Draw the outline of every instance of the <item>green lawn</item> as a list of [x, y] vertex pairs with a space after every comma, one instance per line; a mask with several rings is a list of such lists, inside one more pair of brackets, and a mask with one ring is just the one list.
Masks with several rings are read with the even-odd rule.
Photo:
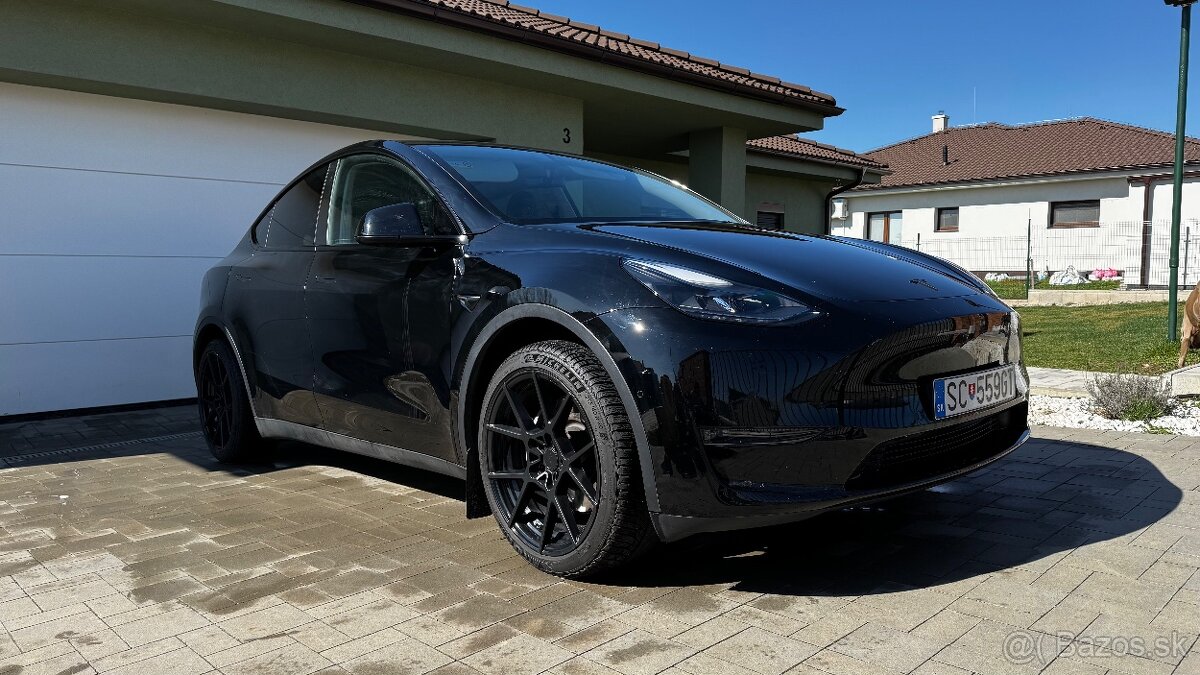
[[1022, 299], [1026, 298], [1026, 287], [1024, 279], [1009, 279], [1001, 281], [986, 281], [987, 285], [1002, 299]]
[[[1046, 306], [1017, 308], [1022, 318], [1025, 362], [1029, 366], [1146, 374], [1159, 374], [1174, 369], [1179, 343], [1169, 343], [1165, 337], [1166, 302], [1078, 307]], [[1189, 355], [1188, 363], [1200, 362], [1200, 350]]]
[[[1025, 281], [1021, 279], [1009, 279], [1002, 281], [990, 281], [986, 282], [996, 293], [1001, 299], [1024, 299], [1026, 295]], [[1121, 282], [1115, 281], [1091, 281], [1076, 285], [1064, 286], [1050, 286], [1048, 279], [1035, 282], [1035, 289], [1042, 290], [1115, 290], [1119, 288]]]

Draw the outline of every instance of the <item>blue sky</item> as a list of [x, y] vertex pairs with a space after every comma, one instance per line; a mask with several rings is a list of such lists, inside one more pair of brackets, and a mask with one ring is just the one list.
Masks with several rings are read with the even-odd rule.
[[[954, 125], [991, 121], [1022, 123], [1079, 116], [1092, 116], [1169, 131], [1174, 129], [1180, 11], [1157, 0], [899, 0], [736, 0], [517, 0], [523, 4], [813, 87], [832, 94], [847, 111], [811, 137], [861, 152], [930, 131], [930, 115], [944, 109]], [[1193, 38], [1193, 69], [1189, 91], [1188, 134], [1200, 135], [1200, 57]], [[1200, 12], [1196, 13], [1194, 30], [1200, 32]]]

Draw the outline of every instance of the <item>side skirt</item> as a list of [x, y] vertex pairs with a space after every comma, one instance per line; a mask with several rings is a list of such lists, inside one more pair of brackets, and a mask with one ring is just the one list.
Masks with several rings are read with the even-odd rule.
[[445, 460], [398, 447], [366, 441], [293, 422], [269, 418], [255, 417], [255, 423], [261, 436], [265, 438], [277, 438], [294, 440], [329, 448], [377, 458], [407, 466], [430, 471], [462, 479], [466, 477], [466, 468]]

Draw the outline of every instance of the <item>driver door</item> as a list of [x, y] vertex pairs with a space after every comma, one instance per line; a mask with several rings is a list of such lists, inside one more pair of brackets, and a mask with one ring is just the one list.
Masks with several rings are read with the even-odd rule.
[[[451, 435], [449, 381], [450, 324], [457, 306], [454, 293], [456, 258], [462, 254], [459, 248], [359, 244], [357, 239], [367, 212], [381, 207], [412, 204], [427, 235], [456, 234], [458, 229], [438, 198], [413, 171], [399, 161], [382, 155], [364, 154], [341, 158], [331, 167], [328, 208], [318, 227], [317, 244], [305, 299], [314, 363], [313, 388], [326, 430], [344, 436], [352, 449], [385, 456], [394, 448], [422, 453], [457, 463]], [[369, 449], [351, 439], [378, 445]]]

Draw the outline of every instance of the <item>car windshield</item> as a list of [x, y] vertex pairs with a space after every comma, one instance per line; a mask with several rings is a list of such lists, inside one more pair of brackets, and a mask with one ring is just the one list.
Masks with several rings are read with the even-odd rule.
[[508, 222], [519, 224], [664, 221], [680, 222], [715, 222], [745, 224], [743, 220], [676, 183], [653, 175], [581, 158], [510, 148], [484, 146], [424, 145], [420, 149], [436, 158], [441, 165], [470, 189], [495, 213]]

